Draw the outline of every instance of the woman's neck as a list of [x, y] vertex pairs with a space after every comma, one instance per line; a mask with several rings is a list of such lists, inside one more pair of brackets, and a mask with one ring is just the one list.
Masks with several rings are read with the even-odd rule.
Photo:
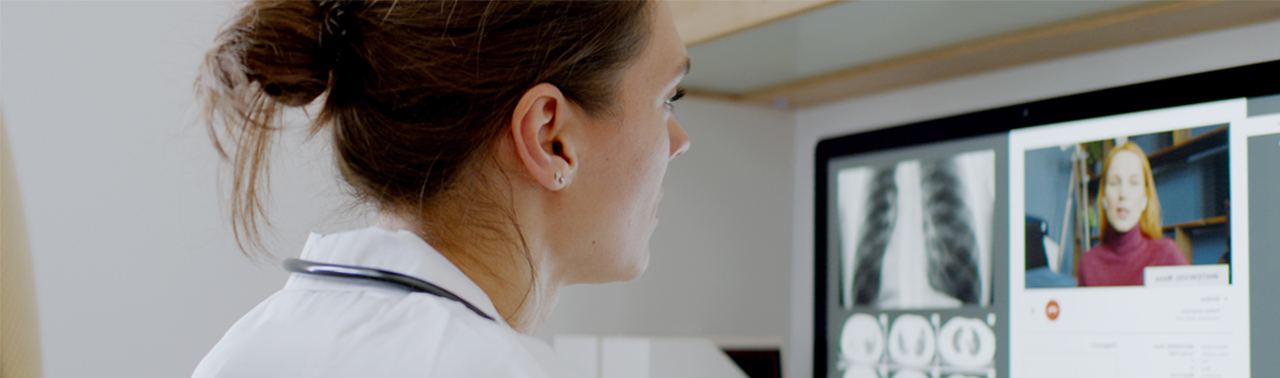
[[[524, 232], [509, 232], [517, 239], [501, 235], [506, 227], [481, 227], [462, 220], [449, 221], [443, 218], [456, 218], [445, 216], [431, 217], [429, 222], [411, 222], [400, 216], [384, 213], [379, 215], [378, 225], [388, 229], [404, 229], [415, 233], [443, 255], [485, 292], [498, 312], [514, 330], [523, 334], [532, 335], [536, 334], [551, 312], [557, 302], [560, 286], [539, 272], [549, 272], [540, 256], [546, 255], [535, 251], [540, 243], [533, 243]], [[451, 212], [455, 214], [467, 214], [460, 212]]]
[[1129, 252], [1140, 250], [1144, 248], [1146, 244], [1146, 238], [1142, 233], [1140, 227], [1135, 226], [1126, 232], [1121, 232], [1112, 228], [1110, 234], [1109, 232], [1106, 243], [1110, 248], [1118, 254], [1125, 254]]

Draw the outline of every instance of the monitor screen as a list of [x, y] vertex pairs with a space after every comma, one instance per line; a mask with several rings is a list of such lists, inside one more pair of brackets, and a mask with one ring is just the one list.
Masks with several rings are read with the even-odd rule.
[[1280, 308], [1267, 294], [1280, 286], [1280, 255], [1267, 246], [1280, 244], [1280, 180], [1280, 62], [1269, 62], [1016, 105], [823, 140], [816, 148], [814, 372], [820, 377], [1196, 377], [1244, 377], [1280, 369], [1280, 359], [1259, 354], [1280, 349], [1280, 331], [1261, 316]]

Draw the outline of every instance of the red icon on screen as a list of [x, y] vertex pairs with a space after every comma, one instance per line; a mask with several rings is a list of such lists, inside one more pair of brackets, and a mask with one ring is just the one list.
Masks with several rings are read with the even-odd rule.
[[1055, 300], [1050, 300], [1046, 306], [1046, 314], [1048, 318], [1052, 321], [1057, 319], [1060, 312], [1060, 308], [1058, 304]]

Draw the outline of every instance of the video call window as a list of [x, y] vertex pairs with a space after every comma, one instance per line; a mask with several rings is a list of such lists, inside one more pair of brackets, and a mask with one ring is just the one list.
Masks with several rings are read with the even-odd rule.
[[[1025, 151], [1026, 288], [1110, 286], [1226, 285], [1230, 283], [1229, 193], [1227, 124], [1196, 127]], [[1179, 278], [1195, 276], [1191, 281]]]

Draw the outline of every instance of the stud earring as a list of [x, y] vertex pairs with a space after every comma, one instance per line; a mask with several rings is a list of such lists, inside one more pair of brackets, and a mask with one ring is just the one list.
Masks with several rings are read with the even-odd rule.
[[555, 172], [554, 175], [556, 182], [560, 185], [564, 185], [565, 183], [564, 177], [562, 173], [560, 172]]

